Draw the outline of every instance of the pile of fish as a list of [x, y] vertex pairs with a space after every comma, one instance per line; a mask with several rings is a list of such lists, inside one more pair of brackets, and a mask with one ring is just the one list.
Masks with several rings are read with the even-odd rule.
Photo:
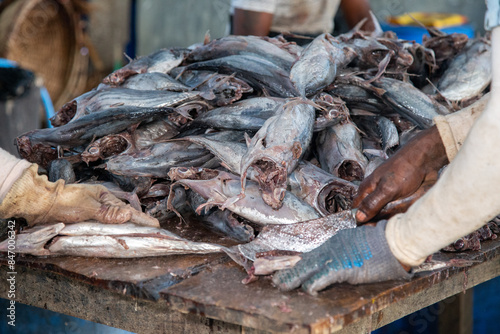
[[[207, 228], [231, 238], [238, 244], [232, 248], [253, 261], [263, 252], [275, 251], [302, 252], [310, 250], [340, 229], [356, 227], [350, 211], [358, 183], [417, 132], [431, 126], [434, 116], [448, 114], [474, 102], [487, 92], [491, 79], [490, 44], [486, 38], [469, 39], [463, 34], [445, 34], [431, 29], [422, 44], [399, 39], [394, 33], [378, 29], [370, 33], [356, 29], [336, 37], [322, 33], [303, 48], [283, 37], [227, 36], [190, 47], [163, 49], [135, 60], [107, 76], [99, 86], [65, 104], [51, 120], [53, 128], [35, 130], [17, 137], [17, 147], [22, 157], [43, 167], [52, 179], [63, 178], [68, 182], [99, 183], [136, 208], [158, 219], [165, 230], [179, 216], [188, 224], [191, 218], [203, 222]], [[90, 251], [70, 251], [63, 241], [77, 236], [67, 236], [67, 226], [49, 232], [59, 235], [45, 250], [55, 254], [97, 254]], [[101, 236], [123, 251], [133, 242], [120, 237]], [[176, 237], [156, 231], [156, 239], [172, 241]], [[207, 251], [220, 251], [221, 247], [204, 245]], [[145, 251], [134, 256], [149, 256], [155, 253]], [[136, 237], [144, 232], [129, 232]], [[200, 245], [188, 244], [194, 249]]]

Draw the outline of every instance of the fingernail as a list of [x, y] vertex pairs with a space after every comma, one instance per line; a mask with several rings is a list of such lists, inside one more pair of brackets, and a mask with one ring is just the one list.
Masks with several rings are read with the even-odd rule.
[[362, 222], [364, 222], [365, 221], [367, 217], [365, 213], [359, 210], [358, 210], [356, 214], [356, 220]]

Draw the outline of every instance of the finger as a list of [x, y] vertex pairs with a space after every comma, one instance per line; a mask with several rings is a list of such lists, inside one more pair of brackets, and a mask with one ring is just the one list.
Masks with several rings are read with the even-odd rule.
[[379, 179], [375, 179], [371, 176], [366, 179], [359, 185], [358, 190], [356, 194], [353, 199], [353, 204], [351, 205], [355, 208], [359, 206], [362, 201], [367, 196], [375, 190]]
[[124, 205], [122, 206], [109, 206], [103, 204], [99, 210], [97, 211], [95, 219], [96, 219], [103, 223], [108, 224], [121, 224], [127, 222], [131, 219], [132, 215], [130, 208]]
[[339, 272], [327, 266], [320, 271], [312, 276], [302, 284], [302, 289], [309, 294], [313, 296], [316, 296], [318, 292], [324, 289], [330, 285], [334, 283], [338, 282], [338, 278]]
[[381, 182], [377, 188], [371, 193], [362, 200], [358, 207], [358, 210], [356, 214], [356, 218], [358, 222], [363, 223], [368, 221], [372, 219], [385, 205], [393, 200], [397, 195], [397, 186], [396, 188], [393, 186], [391, 181], [384, 181], [383, 183]]
[[[289, 291], [299, 287], [303, 281], [307, 280], [310, 276], [314, 275], [319, 269], [317, 261], [310, 261], [306, 257], [306, 259], [302, 258], [293, 268], [279, 271], [273, 275], [273, 282], [280, 290], [285, 291]], [[301, 256], [307, 255], [307, 253]]]
[[158, 219], [152, 217], [145, 213], [132, 209], [132, 215], [130, 221], [135, 224], [143, 226], [158, 227], [159, 229], [160, 225]]
[[424, 183], [411, 195], [401, 199], [397, 199], [388, 203], [375, 217], [376, 220], [387, 219], [395, 215], [395, 214], [402, 213], [406, 212], [409, 207], [421, 197], [434, 185], [435, 181], [429, 181]]

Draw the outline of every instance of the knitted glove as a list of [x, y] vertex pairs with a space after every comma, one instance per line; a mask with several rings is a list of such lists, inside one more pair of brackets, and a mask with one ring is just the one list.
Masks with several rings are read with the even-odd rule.
[[119, 224], [129, 221], [139, 225], [154, 226], [160, 227], [158, 221], [144, 213], [135, 210], [118, 199], [104, 187], [100, 185], [89, 185], [79, 184], [65, 185], [65, 181], [49, 182], [46, 176], [37, 174], [38, 166], [34, 164], [26, 170], [22, 175], [13, 185], [0, 205], [0, 218], [21, 217], [26, 219], [29, 225], [59, 222], [67, 223], [78, 222], [94, 219], [104, 223], [115, 223]]
[[342, 230], [315, 249], [302, 255], [302, 259], [293, 268], [280, 271], [273, 276], [273, 282], [282, 290], [291, 290], [300, 286], [307, 292], [312, 295], [334, 283], [347, 282], [351, 284], [367, 283], [398, 279], [408, 279], [412, 276], [407, 272], [393, 255], [389, 248], [385, 236], [385, 229], [386, 221], [381, 221], [375, 226], [362, 226], [351, 229]]

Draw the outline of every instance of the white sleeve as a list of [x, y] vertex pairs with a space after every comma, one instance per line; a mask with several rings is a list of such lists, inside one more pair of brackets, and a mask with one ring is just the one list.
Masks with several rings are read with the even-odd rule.
[[277, 0], [232, 0], [231, 5], [232, 9], [236, 8], [245, 10], [270, 13], [274, 14], [276, 10], [277, 4]]
[[500, 1], [498, 0], [486, 0], [487, 10], [485, 16], [485, 20], [484, 25], [486, 30], [488, 31], [497, 26], [500, 25]]
[[[433, 187], [421, 198], [410, 207], [406, 213], [394, 216], [388, 222], [386, 228], [386, 235], [388, 243], [394, 255], [403, 263], [414, 266], [423, 262], [427, 256], [439, 250], [459, 238], [472, 232], [480, 227], [500, 213], [500, 154], [498, 154], [498, 144], [500, 140], [500, 67], [493, 62], [493, 76], [490, 99], [485, 109], [471, 128], [461, 149]], [[492, 59], [497, 59], [500, 55], [500, 27], [492, 29]]]
[[28, 161], [19, 159], [15, 157], [6, 151], [0, 148], [0, 203], [1, 203], [16, 180], [22, 175], [25, 170], [32, 165]]
[[489, 100], [490, 92], [473, 104], [457, 112], [444, 116], [438, 116], [433, 119], [444, 145], [449, 162], [453, 160], [463, 144], [473, 124], [485, 108]]

